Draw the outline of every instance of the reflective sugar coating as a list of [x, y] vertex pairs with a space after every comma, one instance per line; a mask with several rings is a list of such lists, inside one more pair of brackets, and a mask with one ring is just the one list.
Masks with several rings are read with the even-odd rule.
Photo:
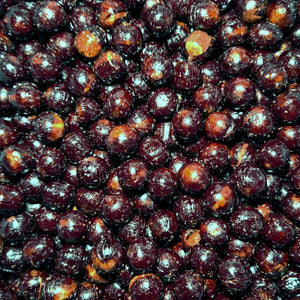
[[300, 6], [296, 0], [4, 0], [0, 2], [0, 300], [210, 300], [300, 300]]

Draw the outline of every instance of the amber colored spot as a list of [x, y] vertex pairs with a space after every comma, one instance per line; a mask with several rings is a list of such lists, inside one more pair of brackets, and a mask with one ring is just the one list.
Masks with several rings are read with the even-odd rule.
[[[268, 300], [270, 299], [269, 294], [269, 293], [265, 291], [259, 290], [257, 294], [258, 294], [259, 298], [259, 299], [264, 300]], [[293, 300], [297, 300], [296, 298]]]
[[195, 171], [195, 169], [188, 166], [184, 168], [183, 169], [181, 174], [184, 179], [185, 182], [195, 182], [199, 179], [199, 175], [197, 171], [196, 169]]
[[117, 262], [116, 259], [114, 259], [112, 258], [105, 262], [101, 261], [95, 252], [95, 250], [93, 250], [92, 253], [92, 260], [93, 264], [95, 267], [104, 271], [110, 271], [115, 267]]
[[210, 115], [209, 116], [207, 119], [206, 126], [209, 130], [211, 132], [214, 134], [218, 134], [221, 130], [226, 129], [226, 127], [227, 119], [225, 115], [217, 113], [214, 113]]
[[107, 184], [110, 189], [114, 191], [119, 191], [123, 189], [121, 187], [118, 180], [118, 176], [116, 176], [118, 175], [114, 176], [110, 179], [112, 180], [109, 180], [108, 184]]
[[37, 299], [42, 299], [42, 295], [43, 281], [41, 277], [40, 276], [38, 280], [39, 282], [39, 286], [37, 295]]
[[230, 198], [231, 196], [231, 190], [228, 186], [224, 186], [218, 194], [219, 196], [216, 200], [216, 201], [212, 208], [213, 210], [217, 210], [218, 208], [223, 207], [226, 205], [226, 199]]
[[94, 282], [101, 283], [107, 283], [107, 280], [106, 280], [98, 274], [96, 270], [89, 264], [87, 264], [86, 267], [86, 271], [88, 275]]
[[54, 115], [53, 123], [51, 127], [50, 136], [51, 141], [56, 141], [62, 137], [64, 133], [65, 129], [64, 123], [62, 119], [57, 115]]
[[73, 279], [71, 284], [62, 284], [62, 285], [59, 292], [54, 295], [53, 300], [63, 300], [70, 299], [75, 293], [77, 288], [77, 284]]
[[[128, 45], [128, 46], [133, 44], [133, 41], [129, 40], [118, 40], [117, 39], [116, 44], [127, 45]], [[137, 45], [139, 42], [140, 41], [136, 41]]]
[[83, 112], [82, 107], [79, 103], [76, 105], [76, 112], [79, 117], [83, 116]]
[[46, 97], [46, 98], [51, 96], [51, 94], [53, 90], [53, 88], [48, 88], [44, 93], [44, 97]]
[[237, 168], [241, 163], [242, 162], [244, 157], [245, 157], [246, 151], [248, 147], [248, 144], [246, 143], [244, 143], [241, 148], [238, 154], [238, 161], [236, 165]]
[[247, 27], [245, 26], [239, 26], [241, 27], [234, 28], [232, 32], [229, 34], [228, 34], [229, 36], [244, 35], [247, 33]]
[[264, 166], [268, 169], [270, 169], [272, 166], [270, 163], [266, 162], [265, 161]]
[[6, 151], [6, 155], [5, 156], [6, 160], [8, 160], [10, 167], [14, 172], [20, 172], [22, 169], [22, 163], [21, 156], [19, 152], [12, 149], [10, 149]]
[[92, 162], [98, 159], [96, 156], [93, 156], [86, 158], [86, 161]]
[[129, 284], [129, 291], [130, 291], [132, 286], [133, 286], [134, 283], [143, 278], [148, 277], [156, 277], [156, 278], [158, 277], [151, 273], [147, 273], [149, 274], [144, 274], [138, 275], [132, 278]]
[[249, 23], [254, 22], [261, 19], [263, 17], [256, 15], [256, 9], [252, 9], [254, 10], [245, 11], [243, 15], [243, 19], [244, 21]]
[[88, 282], [84, 281], [85, 282], [81, 282], [81, 285], [86, 288], [92, 288], [92, 284]]
[[31, 121], [35, 120], [37, 117], [38, 116], [30, 116], [27, 118]]
[[264, 9], [265, 8], [267, 4], [265, 3], [264, 3], [260, 6], [256, 6], [251, 9], [247, 10], [244, 11], [243, 16], [243, 21], [248, 23], [252, 23], [262, 19], [264, 17], [259, 15], [258, 16], [259, 11]]
[[185, 232], [184, 236], [184, 240], [183, 240], [185, 247], [190, 248], [194, 247], [195, 245], [199, 245], [200, 241], [201, 241], [200, 230], [193, 229], [189, 229]]
[[213, 37], [209, 35], [205, 32], [200, 30], [195, 30], [188, 36], [185, 42], [185, 47], [188, 54], [189, 60], [193, 60], [194, 58], [199, 56], [207, 51], [211, 44]]
[[59, 225], [62, 227], [67, 227], [69, 222], [68, 221], [67, 219], [60, 219], [59, 221]]
[[103, 26], [105, 27], [109, 27], [113, 26], [115, 22], [119, 19], [124, 18], [127, 16], [127, 12], [120, 12], [118, 13], [112, 14], [108, 16], [101, 17], [101, 15], [100, 14], [101, 21], [102, 19], [101, 24], [105, 25]]
[[[118, 110], [114, 110], [111, 114], [112, 117], [114, 118], [118, 118], [120, 114], [120, 111]], [[123, 105], [124, 107], [124, 102]]]
[[121, 18], [123, 18], [127, 16], [127, 12], [116, 12], [119, 8], [117, 4], [110, 1], [104, 1], [101, 5], [101, 11], [99, 15], [99, 19], [98, 20], [99, 24], [106, 28], [108, 28], [112, 27], [117, 20]]
[[43, 280], [41, 276], [41, 272], [37, 270], [30, 270], [29, 272], [30, 276], [35, 277], [33, 278], [38, 278], [38, 281], [39, 283], [37, 297], [36, 299], [41, 299], [41, 295], [43, 284]]
[[219, 9], [217, 5], [215, 4], [211, 4], [208, 10], [207, 9], [207, 13], [210, 19], [214, 19], [218, 20], [219, 18]]
[[86, 57], [90, 58], [94, 57], [98, 55], [102, 49], [102, 48], [101, 44], [98, 38], [95, 34], [88, 30], [83, 30], [78, 33], [75, 39], [75, 46], [80, 54]]
[[101, 262], [100, 260], [99, 267], [102, 269], [100, 270], [108, 271], [112, 270], [116, 265], [117, 261], [114, 259], [110, 259], [106, 262]]
[[146, 129], [148, 128], [150, 123], [151, 123], [151, 118], [150, 121], [147, 117], [146, 119], [140, 120], [139, 120], [135, 123], [136, 122], [132, 123], [128, 123], [130, 126], [136, 129]]
[[10, 223], [16, 220], [16, 217], [14, 216], [12, 216], [8, 218], [7, 221], [9, 223]]
[[[153, 80], [159, 80], [163, 78], [163, 74], [161, 70], [161, 66], [154, 63], [152, 66], [151, 61], [151, 57], [150, 55], [148, 60], [146, 60], [146, 68], [150, 68], [149, 69], [148, 73], [150, 78]], [[149, 64], [147, 67], [147, 63]]]
[[274, 79], [275, 82], [278, 83], [282, 83], [284, 78], [283, 74], [282, 73], [278, 74], [278, 72]]
[[97, 68], [104, 64], [108, 62], [112, 62], [114, 60], [122, 60], [120, 56], [116, 53], [112, 52], [114, 51], [109, 50], [104, 53], [96, 60], [95, 64], [95, 68]]
[[0, 33], [0, 40], [1, 38], [3, 43], [4, 42], [7, 46], [11, 46], [11, 42], [7, 36], [1, 32]]
[[41, 272], [37, 270], [31, 270], [30, 269], [29, 274], [34, 277], [40, 276]]
[[189, 27], [183, 22], [179, 21], [178, 20], [177, 25], [178, 25], [182, 27], [188, 31], [190, 31]]
[[42, 65], [44, 61], [41, 55], [37, 54], [38, 55], [34, 55], [32, 59], [32, 63], [36, 65]]
[[254, 117], [256, 118], [260, 118], [256, 116], [263, 115], [264, 113], [264, 109], [259, 107], [257, 107], [255, 108], [249, 113], [248, 113], [244, 119], [243, 125], [244, 124], [245, 124]]
[[265, 223], [266, 222], [267, 222], [269, 218], [271, 211], [269, 207], [267, 205], [263, 204], [261, 205], [260, 205], [256, 208], [263, 217]]
[[277, 272], [277, 271], [281, 272], [284, 271], [285, 267], [286, 269], [287, 263], [285, 262], [284, 261], [281, 265], [280, 263], [275, 265], [276, 266], [270, 267], [269, 265], [269, 271], [273, 272]]
[[241, 258], [245, 258], [247, 253], [245, 251], [241, 251], [235, 250], [237, 251], [234, 251], [231, 253], [235, 255], [233, 256], [237, 256]]
[[98, 218], [97, 217], [96, 222], [100, 227], [104, 227], [105, 225], [102, 219]]
[[242, 190], [243, 194], [247, 196], [249, 196], [251, 193], [251, 188], [244, 187]]
[[91, 87], [94, 82], [96, 78], [97, 77], [93, 74], [90, 74], [88, 78], [89, 80], [86, 85], [83, 91], [85, 95], [86, 94], [87, 94], [91, 88]]
[[115, 202], [113, 198], [109, 197], [107, 197], [105, 203], [106, 204], [111, 207], [112, 206], [116, 203]]
[[26, 29], [26, 28], [27, 24], [26, 26], [25, 22], [21, 21], [23, 22], [16, 21], [15, 25], [14, 26], [19, 29]]
[[142, 178], [146, 176], [147, 172], [145, 169], [141, 169], [143, 170], [140, 170], [137, 174], [135, 178], [138, 179], [142, 177]]
[[291, 198], [291, 200], [297, 203], [300, 203], [300, 197], [296, 195], [292, 195]]
[[275, 51], [274, 55], [277, 60], [281, 55], [283, 53], [286, 51], [291, 49], [291, 45], [287, 42], [283, 42], [280, 47], [280, 48], [276, 53]]
[[116, 140], [118, 140], [120, 136], [124, 134], [125, 130], [124, 126], [120, 125], [121, 126], [117, 126], [113, 128], [110, 132], [109, 137], [108, 135], [108, 140], [109, 144], [111, 144]]
[[27, 257], [29, 257], [36, 252], [36, 248], [34, 247], [25, 247], [25, 251], [24, 252]]
[[269, 21], [274, 24], [280, 27], [280, 28], [284, 28], [286, 26], [287, 22], [287, 16], [288, 16], [286, 7], [276, 4], [273, 6], [269, 7], [268, 16]]

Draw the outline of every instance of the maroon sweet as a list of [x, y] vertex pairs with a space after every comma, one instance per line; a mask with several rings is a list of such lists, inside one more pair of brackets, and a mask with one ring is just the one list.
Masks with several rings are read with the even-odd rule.
[[255, 251], [255, 244], [253, 243], [241, 240], [232, 236], [229, 240], [226, 247], [226, 251], [229, 256], [244, 260], [249, 261], [254, 257]]
[[111, 50], [108, 50], [99, 56], [94, 65], [94, 70], [99, 79], [107, 84], [110, 84], [118, 82], [125, 74], [126, 71], [125, 66], [124, 60], [122, 58], [118, 53]]
[[148, 221], [148, 225], [150, 230], [151, 230], [153, 237], [159, 241], [170, 241], [174, 236], [177, 230], [178, 226], [178, 224], [174, 213], [168, 210], [159, 210], [154, 214], [152, 215]]
[[74, 242], [79, 241], [82, 237], [83, 239], [85, 232], [86, 234], [87, 221], [85, 215], [81, 212], [77, 210], [69, 210], [65, 212], [60, 216], [60, 217], [57, 224], [57, 232], [58, 236], [67, 242], [71, 243]]
[[123, 260], [124, 254], [125, 256], [124, 250], [121, 244], [118, 240], [114, 239], [103, 239], [91, 250], [91, 258], [93, 266], [101, 273], [113, 273], [121, 264]]
[[210, 247], [220, 247], [224, 245], [228, 240], [229, 236], [229, 229], [226, 221], [225, 221], [221, 219], [211, 218], [207, 218], [201, 223], [200, 228], [200, 234], [202, 242]]
[[235, 188], [242, 194], [247, 197], [255, 196], [262, 192], [266, 187], [267, 179], [266, 181], [266, 176], [263, 170], [258, 167], [250, 162], [245, 162], [239, 166], [236, 170], [233, 175], [232, 182]]
[[98, 22], [103, 28], [107, 29], [111, 29], [122, 22], [127, 15], [127, 10], [125, 5], [122, 1], [116, 0], [110, 1], [112, 0], [106, 0], [102, 2], [99, 1], [99, 5], [97, 5], [96, 17]]
[[143, 140], [140, 145], [139, 150], [139, 156], [143, 159], [145, 163], [152, 167], [158, 167], [162, 165], [167, 161], [169, 157], [169, 153], [166, 147], [163, 142], [159, 139], [154, 137], [148, 137]]
[[267, 170], [272, 171], [284, 167], [288, 161], [289, 157], [289, 151], [285, 144], [277, 140], [271, 140], [267, 142], [266, 142], [257, 153], [257, 157], [261, 165]]
[[135, 276], [130, 282], [129, 287], [129, 293], [132, 300], [141, 300], [146, 298], [144, 297], [150, 297], [154, 300], [158, 300], [159, 299], [161, 294], [162, 294], [162, 284], [159, 278], [153, 274], [151, 273], [147, 273], [149, 274], [139, 275]]
[[212, 249], [208, 247], [200, 245], [195, 245], [191, 250], [189, 257], [191, 264], [191, 266], [195, 272], [197, 272], [204, 276], [208, 276], [212, 277], [216, 271], [217, 254], [216, 254], [215, 250]]
[[114, 225], [118, 225], [123, 223], [127, 221], [131, 215], [132, 213], [132, 205], [130, 201], [126, 196], [116, 194], [114, 195], [108, 195], [104, 196], [101, 202], [100, 207], [101, 214], [106, 222], [107, 222]]
[[86, 187], [96, 188], [97, 187], [104, 184], [107, 178], [107, 165], [105, 161], [105, 160], [97, 156], [91, 156], [83, 159], [84, 160], [79, 161], [77, 169], [77, 175], [80, 183]]
[[262, 231], [264, 225], [262, 216], [261, 215], [257, 210], [249, 206], [247, 207], [242, 207], [235, 211], [231, 217], [230, 220], [231, 225], [231, 229], [234, 235], [235, 235], [239, 238], [247, 241], [260, 235]]
[[173, 75], [173, 67], [171, 62], [168, 58], [164, 56], [152, 55], [153, 56], [148, 56], [142, 63], [142, 72], [145, 79], [150, 85], [155, 86], [160, 86], [164, 85], [172, 79]]
[[174, 205], [175, 206], [175, 210], [176, 216], [178, 221], [184, 225], [184, 227], [191, 228], [193, 228], [197, 226], [204, 218], [204, 213], [202, 201], [198, 198], [193, 198], [189, 196], [185, 195], [181, 195], [176, 201]]
[[38, 138], [47, 143], [48, 142], [56, 142], [61, 139], [62, 139], [65, 133], [65, 124], [62, 118], [57, 114], [49, 111], [50, 112], [44, 112], [38, 116], [38, 117], [35, 121], [35, 131]]
[[99, 148], [105, 148], [106, 146], [106, 140], [109, 134], [110, 130], [114, 127], [114, 123], [107, 119], [101, 119], [91, 124], [89, 132], [89, 138], [93, 144]]
[[282, 248], [293, 240], [295, 236], [295, 230], [292, 223], [286, 218], [284, 216], [274, 215], [268, 221], [265, 225], [263, 230], [263, 234], [267, 241], [268, 241], [274, 246], [280, 248]]
[[156, 261], [157, 259], [158, 254], [156, 246], [154, 242], [144, 237], [139, 237], [130, 243], [127, 249], [127, 254], [126, 252], [128, 262], [130, 266], [137, 270], [146, 270], [152, 267]]
[[226, 145], [219, 143], [207, 143], [200, 151], [199, 157], [203, 163], [211, 172], [216, 173], [222, 172], [224, 170], [230, 165], [230, 157], [229, 150]]
[[75, 280], [72, 278], [65, 275], [55, 274], [55, 276], [53, 275], [49, 276], [45, 281], [42, 291], [42, 297], [45, 299], [49, 300], [54, 298], [55, 297], [60, 297], [60, 296], [62, 292], [65, 296], [69, 298], [73, 297], [76, 293], [77, 288], [77, 284]]
[[64, 153], [69, 160], [78, 162], [80, 160], [84, 158], [91, 150], [91, 145], [87, 137], [81, 133], [71, 132], [65, 136], [62, 142], [61, 148]]
[[[231, 258], [223, 258], [219, 264], [218, 269], [218, 276], [221, 282], [227, 290], [231, 293], [236, 293], [245, 291], [252, 283], [252, 276], [249, 265], [245, 262], [237, 259]], [[235, 279], [239, 278], [239, 280]]]
[[155, 169], [150, 175], [148, 187], [150, 195], [154, 197], [155, 198], [162, 199], [167, 198], [171, 196], [175, 193], [177, 186], [177, 180], [176, 176], [169, 168], [161, 167], [162, 168]]
[[33, 166], [33, 160], [32, 153], [30, 149], [26, 148], [24, 144], [14, 144], [4, 148], [4, 149], [1, 154], [0, 159], [1, 164], [4, 170], [8, 172], [8, 173], [12, 175], [16, 175], [25, 174], [29, 172], [31, 167]]
[[139, 138], [138, 134], [136, 130], [127, 125], [118, 125], [113, 128], [109, 133], [108, 137], [107, 138], [107, 146], [109, 151], [114, 154], [122, 156], [126, 156], [130, 155], [135, 152], [138, 147], [139, 142]]
[[53, 1], [43, 1], [36, 5], [35, 7], [33, 17], [33, 21], [34, 23], [40, 31], [49, 32], [53, 32], [64, 24], [66, 20], [66, 15], [64, 10], [62, 6], [60, 6], [57, 2]]
[[36, 84], [29, 82], [25, 82], [21, 83], [18, 83], [13, 86], [11, 92], [9, 96], [9, 103], [19, 111], [22, 113], [31, 113], [36, 112], [40, 108], [41, 102], [41, 93], [38, 88]]
[[[288, 257], [287, 253], [281, 250], [277, 250], [273, 248], [271, 248], [265, 244], [261, 244], [263, 245], [259, 245], [256, 251], [256, 262], [260, 270], [265, 274], [270, 277], [275, 278], [280, 277], [288, 268]], [[271, 259], [266, 259], [268, 257]]]
[[220, 182], [212, 183], [206, 191], [204, 195], [205, 200], [204, 205], [205, 209], [214, 217], [222, 217], [230, 214], [234, 211], [237, 200], [233, 189], [230, 185]]
[[[218, 86], [214, 85], [210, 83], [207, 83], [201, 87], [196, 90], [193, 95], [193, 102], [194, 106], [198, 108], [204, 113], [208, 114], [212, 113], [217, 110], [217, 109], [222, 103], [222, 96], [221, 91]], [[209, 72], [204, 69], [203, 68], [202, 72]]]
[[207, 188], [210, 182], [209, 172], [207, 168], [201, 163], [197, 162], [192, 162], [183, 166], [180, 170], [178, 176], [179, 181], [184, 189], [188, 192], [193, 193], [198, 193]]
[[201, 279], [200, 275], [195, 272], [191, 271], [185, 271], [178, 277], [174, 284], [174, 292], [178, 300], [191, 299], [201, 299], [204, 291], [203, 282], [202, 277]]
[[176, 115], [174, 117], [172, 121], [173, 126], [175, 135], [180, 139], [186, 140], [190, 140], [195, 138], [198, 135], [202, 125], [202, 122], [201, 115], [197, 110], [193, 109], [183, 109], [179, 111], [178, 111]]
[[217, 141], [220, 140], [220, 141], [224, 140], [224, 141], [232, 139], [235, 133], [236, 129], [236, 125], [233, 119], [230, 115], [230, 114], [225, 111], [222, 111], [218, 112], [214, 112], [209, 115], [205, 121], [204, 125], [205, 133], [209, 138]]
[[118, 169], [118, 175], [119, 181], [122, 187], [126, 189], [142, 190], [145, 185], [148, 178], [148, 169], [146, 165], [142, 160], [137, 159], [133, 159], [127, 161], [121, 165]]
[[50, 237], [45, 235], [46, 236], [38, 236], [40, 237], [30, 239], [26, 241], [23, 247], [23, 255], [26, 261], [27, 260], [34, 267], [39, 267], [43, 264], [47, 263], [52, 259], [55, 252], [55, 246], [53, 238]]

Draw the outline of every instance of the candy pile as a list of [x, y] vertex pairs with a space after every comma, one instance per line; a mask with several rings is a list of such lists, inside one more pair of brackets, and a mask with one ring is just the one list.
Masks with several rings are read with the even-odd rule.
[[234, 299], [245, 300], [300, 299], [300, 25], [300, 4], [294, 0], [72, 0], [34, 1], [0, 0], [0, 299], [91, 300], [157, 300]]

